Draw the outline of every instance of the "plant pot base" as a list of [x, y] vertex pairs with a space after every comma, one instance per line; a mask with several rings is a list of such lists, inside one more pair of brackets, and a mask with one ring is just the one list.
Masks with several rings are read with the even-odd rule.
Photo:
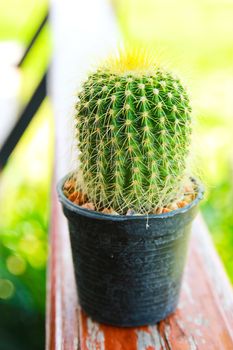
[[191, 224], [197, 212], [197, 206], [204, 193], [200, 186], [196, 199], [185, 207], [165, 214], [144, 216], [121, 216], [107, 215], [79, 207], [68, 200], [63, 193], [65, 178], [58, 185], [59, 198], [62, 203], [64, 213], [68, 220], [74, 266], [80, 304], [84, 311], [95, 320], [101, 323], [124, 327], [139, 326], [157, 323], [173, 312], [177, 306], [186, 256]]
[[178, 300], [173, 304], [175, 305], [170, 305], [167, 309], [162, 311], [162, 312], [158, 310], [156, 314], [151, 314], [142, 316], [140, 315], [134, 315], [137, 317], [129, 317], [129, 315], [128, 315], [123, 319], [119, 319], [107, 318], [101, 313], [93, 313], [93, 311], [88, 309], [88, 307], [86, 310], [82, 307], [83, 312], [88, 316], [94, 321], [102, 324], [109, 325], [115, 327], [128, 328], [133, 327], [137, 327], [151, 325], [155, 325], [169, 316], [176, 310], [178, 302]]

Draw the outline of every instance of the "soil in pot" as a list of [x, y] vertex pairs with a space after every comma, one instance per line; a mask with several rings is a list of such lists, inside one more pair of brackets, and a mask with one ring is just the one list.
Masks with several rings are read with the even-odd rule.
[[[66, 180], [63, 188], [64, 194], [71, 202], [82, 207], [83, 208], [100, 212], [105, 214], [116, 215], [120, 215], [114, 209], [110, 208], [102, 207], [99, 211], [94, 205], [88, 198], [88, 196], [81, 191], [77, 189], [76, 183], [76, 179], [71, 177]], [[167, 213], [184, 207], [190, 203], [196, 198], [197, 194], [197, 187], [195, 183], [191, 180], [184, 185], [183, 189], [182, 194], [179, 198], [175, 200], [165, 207], [161, 207], [157, 208], [149, 214], [158, 214]], [[133, 209], [129, 208], [126, 211], [125, 215], [141, 215], [133, 210]]]

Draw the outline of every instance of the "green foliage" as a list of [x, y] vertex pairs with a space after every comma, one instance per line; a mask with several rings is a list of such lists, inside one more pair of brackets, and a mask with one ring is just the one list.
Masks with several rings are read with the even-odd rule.
[[[1, 175], [0, 188], [0, 214], [2, 219], [0, 223], [0, 329], [0, 350], [44, 349], [45, 339], [45, 293], [47, 249], [47, 238], [49, 214], [49, 203], [52, 165], [52, 118], [48, 103], [44, 102], [17, 147]], [[43, 137], [43, 145], [40, 143]]]
[[[202, 206], [202, 211], [205, 219], [208, 225], [213, 236], [214, 241], [217, 249], [222, 259], [225, 266], [227, 272], [232, 283], [233, 283], [233, 214], [233, 189], [232, 182], [228, 180], [233, 178], [233, 172], [232, 163], [229, 167], [224, 167], [224, 178], [223, 174], [218, 181], [217, 185], [209, 189], [208, 201], [204, 202]], [[229, 164], [231, 161], [229, 159]]]
[[25, 44], [27, 44], [30, 40], [32, 35], [37, 29], [48, 7], [48, 1], [46, 0], [35, 1], [27, 0], [9, 0], [7, 1], [1, 1], [0, 6], [0, 40], [17, 40]]
[[135, 71], [118, 72], [104, 68], [91, 75], [83, 85], [76, 108], [77, 112], [76, 116], [82, 175], [82, 188], [97, 208], [102, 206], [111, 207], [119, 213], [124, 213], [128, 208], [132, 208], [141, 213], [150, 212], [159, 206], [167, 204], [179, 194], [185, 174], [187, 157], [189, 151], [191, 128], [191, 110], [187, 93], [179, 79], [161, 68], [156, 68], [141, 72]]
[[[50, 128], [45, 126], [45, 118], [52, 114], [46, 105], [40, 109], [44, 118], [36, 117], [26, 134], [20, 142], [5, 169], [1, 172], [0, 187], [0, 304], [0, 350], [23, 350], [30, 349], [37, 350], [45, 348], [45, 287], [46, 273], [49, 189], [50, 188], [51, 150], [46, 140], [52, 140], [52, 122]], [[47, 0], [36, 1], [24, 0], [20, 1], [14, 0], [0, 3], [0, 40], [11, 40], [17, 42], [25, 48], [27, 46], [45, 14], [48, 6]], [[50, 58], [50, 49], [47, 25], [30, 52], [21, 70], [20, 104], [26, 103], [31, 95], [47, 66]], [[43, 145], [40, 139], [44, 140]]]
[[[8, 197], [6, 191], [3, 199], [6, 210], [1, 209], [1, 214], [4, 218], [0, 225], [0, 310], [1, 314], [0, 323], [0, 350], [33, 349], [38, 350], [44, 348], [45, 340], [45, 279], [46, 275], [47, 239], [48, 221], [46, 213], [49, 210], [45, 208], [44, 203], [48, 206], [48, 198], [47, 189], [43, 183], [37, 185], [36, 189], [32, 184], [21, 182], [13, 196]], [[13, 205], [12, 200], [18, 204]]]

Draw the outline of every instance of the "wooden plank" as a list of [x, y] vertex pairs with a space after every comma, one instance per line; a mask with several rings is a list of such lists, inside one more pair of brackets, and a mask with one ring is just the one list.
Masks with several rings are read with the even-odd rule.
[[[53, 189], [52, 202], [52, 213], [50, 243], [50, 254], [48, 270], [47, 291], [47, 318], [46, 323], [47, 333], [46, 350], [149, 350], [233, 350], [233, 296], [232, 289], [219, 259], [215, 251], [207, 230], [200, 216], [194, 223], [187, 266], [185, 273], [180, 301], [177, 311], [171, 316], [157, 325], [127, 329], [117, 328], [99, 324], [94, 322], [81, 311], [78, 305], [67, 225], [56, 196], [55, 189]], [[70, 117], [74, 101], [73, 97], [77, 84], [85, 73], [97, 51], [106, 52], [114, 32], [111, 26], [113, 22], [110, 12], [105, 9], [104, 0], [79, 2], [75, 0], [52, 2], [51, 20], [54, 37], [54, 57], [50, 78], [50, 85], [56, 122], [56, 172], [53, 183], [55, 184], [59, 178], [69, 170], [71, 163], [70, 151], [72, 147], [70, 140], [72, 139]], [[86, 18], [96, 30], [94, 37], [92, 31], [86, 31]], [[100, 48], [99, 44], [107, 46]]]
[[[49, 88], [55, 119], [56, 156], [54, 185], [57, 180], [71, 169], [72, 147], [72, 128], [73, 124], [71, 119], [75, 98], [75, 93], [81, 81], [89, 70], [95, 60], [102, 59], [117, 46], [118, 32], [114, 15], [110, 3], [106, 0], [87, 0], [83, 1], [71, 0], [63, 0], [59, 1], [52, 1], [50, 5], [50, 22], [52, 31], [53, 49], [53, 59], [49, 76]], [[50, 241], [50, 254], [48, 271], [47, 296], [47, 318], [46, 322], [47, 332], [46, 349], [78, 349], [78, 334], [79, 330], [78, 323], [77, 303], [68, 236], [67, 235], [66, 223], [57, 202], [52, 200], [52, 217]], [[53, 198], [56, 196], [54, 189]]]
[[199, 216], [194, 223], [187, 266], [185, 272], [179, 305], [176, 312], [165, 320], [156, 325], [145, 327], [140, 327], [128, 329], [101, 325], [93, 321], [82, 312], [78, 306], [67, 226], [54, 192], [53, 194], [53, 205], [50, 250], [50, 258], [47, 297], [47, 349], [51, 350], [55, 349], [106, 350], [163, 350], [167, 349], [182, 350], [226, 350], [233, 349], [233, 295], [231, 287], [204, 223]]
[[[47, 349], [78, 349], [78, 333], [79, 329], [78, 325], [77, 302], [76, 288], [75, 288], [73, 268], [71, 256], [70, 245], [66, 224], [60, 206], [56, 200], [54, 200], [52, 208], [52, 215], [50, 241], [49, 264], [47, 280], [47, 308], [46, 331], [47, 335], [46, 346]], [[53, 190], [53, 198], [56, 198], [55, 190]]]

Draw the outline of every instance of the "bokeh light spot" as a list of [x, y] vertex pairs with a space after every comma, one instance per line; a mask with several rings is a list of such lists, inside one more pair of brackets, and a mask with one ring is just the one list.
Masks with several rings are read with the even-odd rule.
[[20, 275], [24, 273], [26, 268], [26, 263], [24, 259], [21, 257], [12, 255], [8, 257], [7, 260], [6, 264], [7, 264], [8, 271], [14, 275]]
[[11, 298], [13, 294], [15, 289], [13, 284], [10, 280], [4, 279], [0, 279], [0, 299], [7, 299]]

